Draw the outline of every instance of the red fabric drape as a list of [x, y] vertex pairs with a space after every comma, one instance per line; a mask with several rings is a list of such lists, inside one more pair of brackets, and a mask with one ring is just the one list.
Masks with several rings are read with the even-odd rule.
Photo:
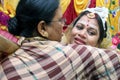
[[96, 7], [96, 0], [91, 0], [90, 3], [91, 4], [87, 7], [91, 8]]
[[[66, 22], [67, 26], [68, 25], [77, 17], [77, 13], [75, 12], [74, 5], [74, 0], [71, 0], [71, 1], [63, 15], [64, 19], [65, 17], [67, 21]], [[64, 30], [66, 27], [65, 25]]]

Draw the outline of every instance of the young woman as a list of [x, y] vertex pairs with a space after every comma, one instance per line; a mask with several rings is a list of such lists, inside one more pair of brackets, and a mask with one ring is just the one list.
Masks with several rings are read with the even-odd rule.
[[[88, 8], [82, 12], [80, 14], [75, 20], [70, 28], [68, 28], [68, 30], [66, 31], [70, 33], [67, 33], [67, 40], [68, 38], [69, 43], [74, 43], [82, 45], [88, 45], [96, 47], [100, 47], [100, 45], [103, 40], [103, 37], [104, 39], [107, 35], [107, 24], [105, 20], [107, 18], [108, 14], [108, 12], [107, 11], [109, 10], [104, 10], [102, 9], [107, 9], [103, 7], [99, 8], [98, 7], [94, 8]], [[67, 31], [69, 30], [70, 30], [72, 31]], [[104, 12], [104, 16], [103, 14]]]

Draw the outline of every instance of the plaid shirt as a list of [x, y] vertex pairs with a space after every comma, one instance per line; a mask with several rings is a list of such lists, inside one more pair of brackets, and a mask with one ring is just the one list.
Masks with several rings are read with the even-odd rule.
[[83, 45], [79, 45], [71, 44], [67, 46], [64, 46], [58, 43], [59, 42], [49, 41], [29, 41], [31, 42], [26, 42], [14, 53], [7, 58], [2, 61], [1, 60], [0, 71], [0, 80], [120, 80], [120, 55], [116, 52], [108, 50], [97, 49], [97, 48], [92, 47]]

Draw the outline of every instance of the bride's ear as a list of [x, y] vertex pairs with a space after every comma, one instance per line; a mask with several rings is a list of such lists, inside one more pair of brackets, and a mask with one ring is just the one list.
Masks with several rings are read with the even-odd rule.
[[45, 21], [40, 21], [37, 27], [39, 33], [44, 37], [48, 38], [48, 32], [46, 30], [46, 25]]

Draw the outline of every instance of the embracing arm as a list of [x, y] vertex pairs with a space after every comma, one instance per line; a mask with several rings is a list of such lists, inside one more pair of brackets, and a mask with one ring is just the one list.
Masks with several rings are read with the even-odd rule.
[[18, 49], [19, 46], [17, 44], [6, 38], [1, 35], [0, 36], [0, 52], [5, 52], [9, 54], [13, 52], [17, 49]]
[[[84, 67], [83, 68], [84, 72], [83, 70], [85, 77], [86, 78], [92, 80], [114, 80], [112, 79], [117, 80], [119, 80], [120, 78], [120, 52], [110, 50], [106, 49], [92, 48], [94, 47], [88, 46], [84, 46], [86, 47], [82, 47], [80, 50], [80, 47], [78, 51], [81, 61], [83, 62], [81, 63]], [[79, 66], [77, 70], [78, 72], [79, 68]]]
[[0, 60], [4, 59], [5, 57], [12, 53], [17, 49], [19, 48], [19, 47], [16, 42], [17, 40], [17, 38], [11, 34], [9, 32], [0, 30]]

